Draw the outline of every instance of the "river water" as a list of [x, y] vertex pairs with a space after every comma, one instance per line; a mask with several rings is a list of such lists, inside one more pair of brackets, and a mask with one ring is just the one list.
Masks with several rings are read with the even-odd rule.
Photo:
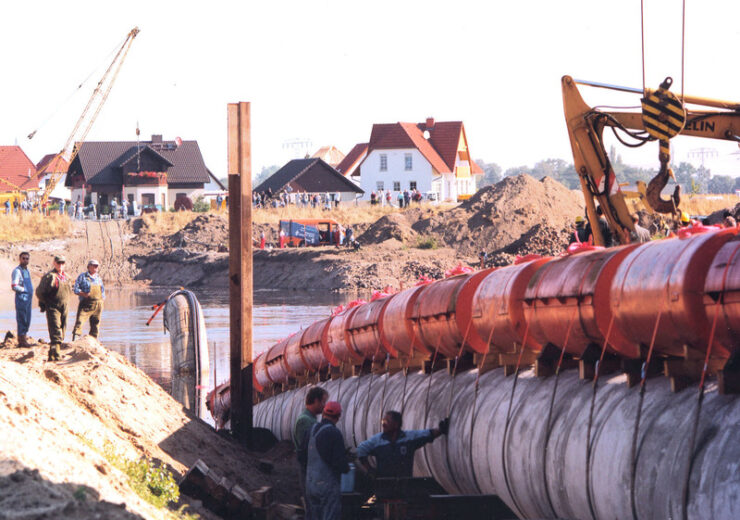
[[[173, 289], [157, 289], [148, 291], [108, 288], [100, 329], [99, 339], [105, 346], [122, 354], [168, 391], [171, 385], [169, 336], [164, 330], [161, 312], [155, 317], [150, 326], [145, 325], [153, 312], [152, 305], [162, 301], [171, 293]], [[289, 334], [307, 326], [319, 319], [329, 316], [333, 306], [346, 303], [350, 298], [346, 295], [324, 293], [310, 294], [291, 291], [257, 291], [254, 295], [253, 324], [253, 348], [255, 356]], [[193, 290], [201, 303], [207, 328], [212, 376], [215, 369], [215, 382], [220, 383], [229, 378], [229, 309], [228, 294]], [[9, 289], [0, 292], [0, 331], [10, 330], [16, 332], [15, 314], [13, 296]], [[48, 340], [45, 316], [34, 306], [29, 336]], [[77, 305], [76, 300], [71, 306], [67, 324], [67, 341], [70, 341]]]

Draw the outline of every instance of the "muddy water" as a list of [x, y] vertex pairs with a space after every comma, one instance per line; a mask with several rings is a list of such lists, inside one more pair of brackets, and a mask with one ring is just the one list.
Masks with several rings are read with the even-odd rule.
[[[161, 312], [155, 317], [150, 326], [145, 325], [152, 314], [152, 306], [166, 298], [173, 290], [138, 291], [115, 289], [109, 289], [106, 293], [105, 306], [101, 323], [99, 339], [107, 347], [121, 353], [166, 389], [170, 390], [170, 350], [169, 335], [164, 331]], [[254, 355], [258, 354], [289, 334], [309, 325], [316, 320], [328, 316], [332, 307], [347, 302], [350, 298], [345, 295], [335, 295], [328, 293], [314, 294], [274, 291], [256, 291], [253, 318]], [[229, 319], [228, 294], [194, 291], [201, 302], [206, 323], [210, 353], [212, 375], [215, 369], [215, 381], [220, 383], [229, 378]], [[8, 289], [0, 292], [0, 331], [16, 331], [13, 296]], [[29, 335], [35, 338], [49, 339], [44, 316], [34, 307]], [[71, 332], [75, 321], [76, 300], [71, 307], [67, 327], [67, 341], [71, 341]]]

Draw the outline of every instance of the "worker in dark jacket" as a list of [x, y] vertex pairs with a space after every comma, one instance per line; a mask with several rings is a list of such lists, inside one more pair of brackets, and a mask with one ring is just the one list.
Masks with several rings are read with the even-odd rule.
[[328, 400], [328, 393], [324, 388], [318, 387], [313, 387], [308, 390], [305, 399], [305, 408], [298, 417], [294, 425], [292, 433], [293, 441], [300, 469], [299, 474], [299, 481], [301, 492], [305, 496], [305, 481], [307, 465], [308, 447], [309, 434], [312, 427], [318, 422], [317, 416], [321, 414]]
[[357, 448], [357, 452], [360, 468], [366, 472], [371, 473], [367, 457], [372, 455], [376, 458], [377, 466], [375, 476], [380, 478], [399, 477], [412, 477], [414, 455], [415, 451], [443, 434], [447, 435], [449, 428], [449, 417], [439, 422], [438, 428], [431, 429], [402, 431], [402, 415], [395, 411], [387, 411], [382, 420], [382, 432], [361, 443]]
[[[612, 247], [614, 244], [613, 238], [613, 234], [606, 219], [603, 214], [602, 206], [597, 206], [596, 210], [598, 218], [598, 225], [601, 232], [602, 237], [604, 241], [604, 247]], [[586, 227], [588, 236], [593, 235], [590, 221]], [[595, 239], [591, 242], [595, 243]]]
[[349, 466], [343, 438], [341, 433], [335, 426], [341, 415], [341, 405], [335, 401], [331, 401], [325, 404], [322, 416], [322, 421], [313, 426], [309, 435], [306, 478], [307, 520], [339, 520], [341, 516], [341, 500], [340, 475], [349, 471]]
[[36, 289], [36, 293], [41, 311], [46, 313], [50, 342], [48, 361], [58, 361], [60, 357], [60, 348], [65, 336], [69, 297], [71, 292], [70, 280], [64, 270], [66, 259], [58, 254], [54, 259], [53, 269], [44, 275]]

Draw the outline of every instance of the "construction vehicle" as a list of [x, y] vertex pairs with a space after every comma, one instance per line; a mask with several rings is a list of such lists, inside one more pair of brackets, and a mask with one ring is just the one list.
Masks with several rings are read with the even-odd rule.
[[[575, 169], [579, 177], [586, 204], [587, 215], [594, 235], [594, 244], [603, 245], [604, 241], [597, 223], [596, 203], [600, 206], [611, 230], [621, 243], [629, 243], [629, 234], [634, 228], [631, 213], [625, 199], [634, 195], [623, 192], [610, 162], [603, 140], [604, 129], [610, 127], [621, 142], [631, 147], [640, 146], [652, 141], [660, 141], [659, 157], [661, 165], [660, 171], [648, 184], [640, 199], [655, 212], [676, 215], [680, 214], [680, 189], [678, 185], [669, 199], [664, 199], [661, 193], [673, 175], [670, 165], [670, 151], [668, 140], [676, 135], [700, 137], [740, 142], [740, 103], [669, 93], [672, 80], [668, 77], [657, 90], [624, 87], [574, 79], [566, 75], [561, 80], [566, 123], [573, 152]], [[578, 89], [578, 84], [643, 95], [641, 111], [609, 112], [587, 106]], [[684, 104], [697, 105], [701, 109], [685, 109]], [[628, 143], [625, 136], [634, 141]]]
[[[38, 181], [48, 174], [49, 178], [39, 202], [41, 206], [45, 204], [56, 185], [64, 173], [57, 171], [50, 167], [60, 164], [62, 158], [68, 164], [72, 163], [108, 97], [132, 44], [139, 31], [138, 27], [134, 27], [128, 34], [101, 78], [98, 82], [94, 90], [61, 151], [53, 158], [44, 165], [35, 173], [34, 178]], [[35, 136], [37, 129], [28, 135], [29, 140]]]
[[339, 235], [339, 223], [332, 219], [295, 219], [291, 220], [280, 220], [279, 225], [279, 230], [284, 238], [284, 245], [291, 247], [297, 247], [325, 245], [339, 245], [340, 240]]

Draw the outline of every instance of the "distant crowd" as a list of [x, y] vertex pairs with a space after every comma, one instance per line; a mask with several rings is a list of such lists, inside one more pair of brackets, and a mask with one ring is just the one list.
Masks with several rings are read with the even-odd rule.
[[392, 206], [402, 208], [409, 207], [411, 202], [420, 203], [423, 198], [421, 192], [416, 189], [410, 190], [406, 189], [398, 192], [398, 194], [394, 196], [389, 189], [384, 191], [380, 190], [379, 192], [371, 191], [370, 200], [371, 205]]
[[[6, 215], [24, 213], [37, 213], [48, 215], [55, 213], [62, 215], [67, 214], [70, 218], [80, 220], [86, 218], [93, 219], [97, 219], [102, 216], [97, 205], [93, 202], [84, 205], [80, 199], [75, 202], [68, 205], [65, 200], [59, 201], [54, 208], [49, 200], [43, 203], [37, 200], [22, 200], [20, 202], [16, 199], [12, 201], [8, 199], [3, 204]], [[131, 205], [126, 198], [119, 204], [115, 197], [111, 201], [106, 213], [112, 219], [126, 219], [130, 215], [139, 216], [139, 208], [135, 200]]]
[[266, 191], [258, 192], [253, 192], [253, 206], [256, 208], [275, 208], [293, 206], [304, 208], [321, 208], [324, 210], [329, 210], [338, 208], [341, 201], [341, 192], [336, 192], [312, 193], [296, 191], [282, 191], [274, 195], [269, 187]]

